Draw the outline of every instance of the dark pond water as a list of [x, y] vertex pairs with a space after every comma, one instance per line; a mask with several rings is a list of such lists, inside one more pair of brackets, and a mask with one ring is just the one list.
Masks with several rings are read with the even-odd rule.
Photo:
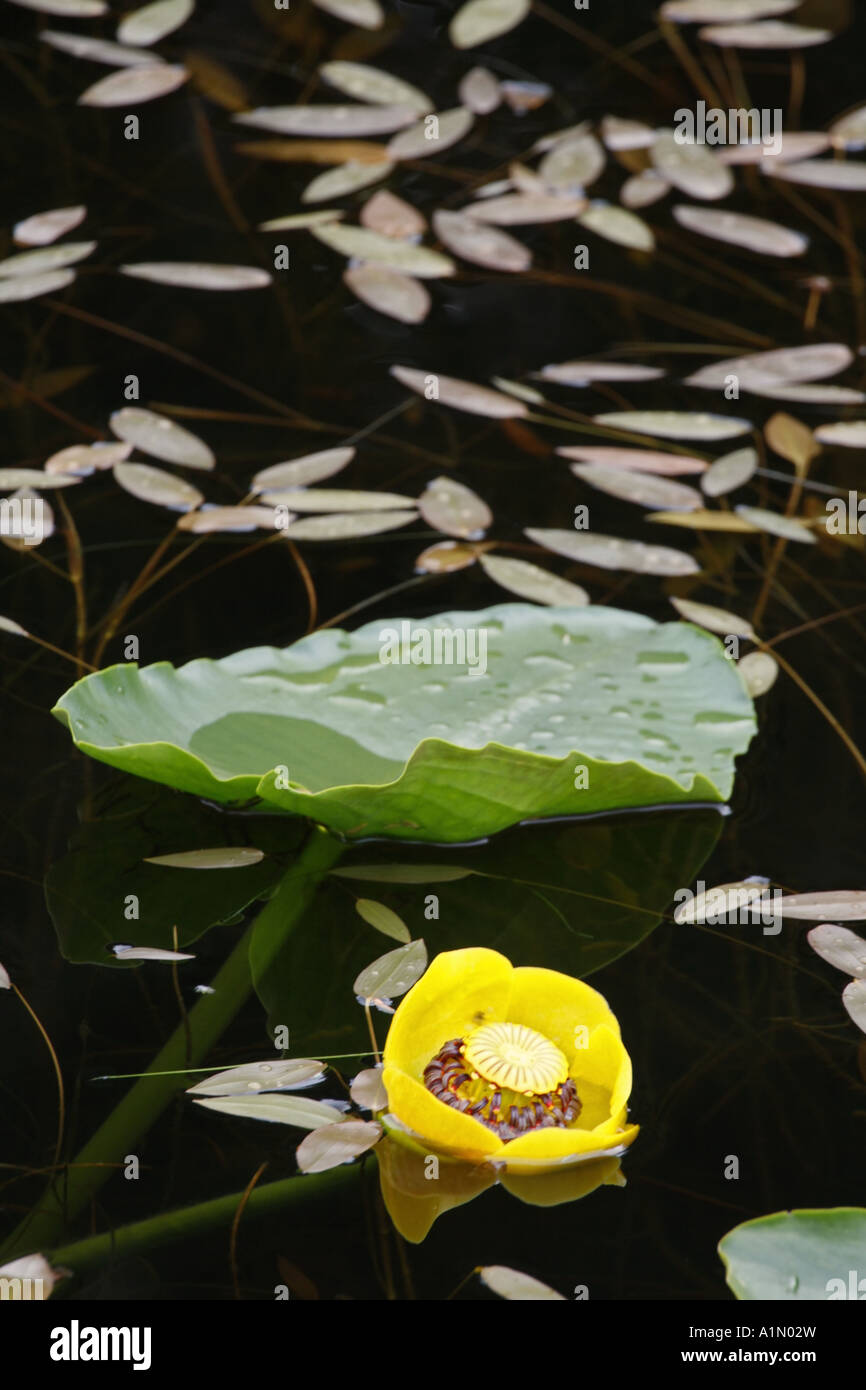
[[[808, 271], [833, 277], [817, 331], [803, 334], [803, 266], [708, 254], [701, 263], [671, 240], [652, 261], [595, 239], [590, 287], [573, 270], [573, 224], [518, 229], [535, 256], [533, 272], [515, 278], [470, 268], [437, 286], [429, 320], [407, 328], [353, 301], [341, 284], [339, 258], [304, 234], [291, 234], [291, 266], [269, 291], [221, 296], [147, 285], [112, 273], [125, 261], [179, 259], [271, 265], [273, 238], [255, 226], [296, 206], [312, 166], [246, 158], [225, 109], [193, 91], [141, 107], [141, 139], [124, 141], [121, 115], [75, 107], [82, 86], [106, 72], [37, 44], [38, 16], [4, 3], [0, 19], [3, 227], [36, 210], [86, 202], [101, 251], [67, 294], [0, 308], [0, 400], [4, 465], [38, 467], [56, 448], [106, 432], [129, 373], [140, 377], [142, 401], [201, 431], [219, 457], [207, 496], [238, 502], [252, 473], [272, 462], [360, 437], [350, 486], [408, 492], [451, 469], [493, 507], [496, 538], [521, 543], [524, 526], [569, 527], [576, 483], [549, 455], [550, 431], [411, 404], [386, 369], [396, 361], [482, 382], [621, 347], [670, 369], [667, 381], [621, 389], [633, 408], [698, 409], [677, 383], [683, 344], [714, 343], [735, 352], [821, 339], [861, 343], [849, 264], [830, 232], [813, 225]], [[762, 874], [788, 890], [859, 888], [866, 877], [863, 782], [849, 751], [805, 694], [783, 676], [759, 705], [760, 733], [739, 766], [730, 816], [686, 810], [509, 831], [494, 843], [446, 855], [501, 877], [439, 884], [440, 921], [424, 922], [425, 887], [388, 885], [379, 894], [435, 950], [474, 943], [576, 975], [595, 966], [593, 942], [608, 943], [596, 983], [617, 1012], [636, 1072], [630, 1111], [643, 1130], [623, 1164], [628, 1183], [549, 1210], [525, 1206], [497, 1188], [437, 1222], [424, 1244], [400, 1250], [387, 1232], [371, 1171], [351, 1174], [327, 1197], [241, 1228], [237, 1277], [245, 1298], [268, 1298], [281, 1280], [299, 1297], [444, 1299], [476, 1265], [504, 1264], [531, 1272], [568, 1295], [585, 1284], [593, 1299], [705, 1300], [728, 1296], [715, 1244], [737, 1222], [781, 1209], [862, 1203], [865, 1049], [839, 1002], [841, 978], [811, 952], [800, 921], [768, 936], [755, 926], [675, 927], [669, 909], [677, 888]], [[94, 1076], [142, 1071], [178, 1020], [169, 974], [86, 965], [88, 932], [108, 933], [115, 882], [153, 843], [218, 843], [226, 815], [85, 761], [47, 712], [74, 675], [62, 658], [2, 635], [2, 960], [49, 1034], [64, 1071], [68, 1110], [64, 1155], [71, 1157], [122, 1095], [125, 1083]], [[499, 111], [470, 140], [394, 184], [420, 210], [459, 206], [473, 180], [498, 177], [544, 133], [612, 111], [660, 126], [695, 95], [669, 47], [652, 35], [652, 6], [625, 2], [558, 16], [647, 66], [649, 86], [539, 13], [482, 53], [497, 76], [551, 84], [552, 101], [522, 117]], [[310, 99], [316, 65], [331, 56], [372, 62], [427, 88], [440, 109], [454, 104], [457, 81], [479, 55], [456, 52], [444, 37], [451, 6], [398, 3], [386, 32], [365, 35], [301, 4], [279, 17], [270, 5], [210, 2], [162, 49], [177, 62], [193, 51], [228, 67], [254, 105]], [[213, 537], [149, 592], [107, 647], [104, 661], [121, 660], [123, 632], [139, 636], [142, 663], [220, 656], [249, 645], [288, 645], [308, 629], [308, 593], [283, 545], [232, 558], [250, 538]], [[141, 1180], [108, 1182], [69, 1238], [243, 1189], [264, 1161], [267, 1181], [292, 1175], [298, 1134], [199, 1112], [178, 1101], [140, 1143]], [[861, 551], [819, 548], [786, 557], [769, 597], [764, 632], [807, 629], [784, 642], [783, 653], [859, 746], [865, 745], [863, 615], [835, 616], [866, 601]], [[297, 938], [268, 986], [292, 1024], [291, 1053], [315, 1057], [364, 1050], [367, 1025], [350, 992], [355, 972], [388, 946], [356, 917], [345, 883], [330, 882], [315, 899], [315, 934]], [[407, 531], [304, 549], [322, 622], [362, 604], [357, 621], [484, 607], [507, 597], [476, 567], [445, 576], [414, 578], [414, 559], [436, 534], [419, 524]], [[9, 1231], [38, 1199], [53, 1150], [58, 1105], [48, 1055], [32, 1020], [11, 996], [0, 1009], [3, 1194]], [[100, 478], [70, 502], [82, 537], [89, 621], [113, 604], [166, 533], [166, 517]], [[72, 1290], [84, 1298], [233, 1298], [226, 1227], [205, 1235], [98, 1264]], [[72, 588], [33, 554], [0, 553], [0, 610], [65, 650], [75, 645]], [[817, 130], [862, 96], [863, 12], [843, 39], [809, 53], [800, 126]], [[693, 596], [751, 613], [774, 542], [709, 537], [721, 582]], [[556, 563], [599, 602], [669, 619], [667, 581]], [[253, 998], [208, 1055], [214, 1067], [267, 1055], [266, 1013]], [[789, 103], [788, 55], [750, 55], [750, 81], [769, 107]], [[593, 528], [646, 539], [640, 510], [593, 493]], [[222, 924], [197, 942], [196, 979], [209, 980], [238, 938], [238, 924]], [[781, 194], [745, 180], [737, 207], [807, 226]], [[857, 453], [833, 450], [819, 475], [845, 492], [859, 483]], [[378, 845], [352, 850], [357, 861], [442, 860], [443, 852]], [[590, 400], [560, 389], [550, 397], [587, 413], [619, 408], [603, 387]], [[839, 199], [797, 190], [834, 228], [843, 216]], [[813, 2], [797, 18], [840, 25], [845, 6]], [[782, 305], [724, 276], [725, 261], [774, 290]], [[750, 499], [783, 510], [787, 488], [764, 480]], [[289, 854], [298, 832], [268, 818], [268, 835]], [[778, 406], [752, 397], [742, 411], [759, 426]], [[610, 165], [594, 193], [614, 199], [623, 172]], [[715, 320], [701, 332], [681, 326], [684, 310]], [[62, 536], [42, 548], [55, 565], [65, 564]], [[668, 204], [646, 215], [673, 236]], [[739, 1158], [739, 1180], [724, 1177], [730, 1155]], [[862, 230], [862, 198], [846, 201]], [[516, 880], [548, 884], [543, 898]], [[487, 1297], [470, 1281], [459, 1297]], [[838, 416], [818, 407], [809, 424]]]

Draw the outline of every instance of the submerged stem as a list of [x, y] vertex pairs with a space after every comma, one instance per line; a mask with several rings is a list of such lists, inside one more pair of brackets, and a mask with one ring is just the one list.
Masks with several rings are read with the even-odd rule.
[[[82, 1272], [112, 1257], [127, 1256], [174, 1242], [193, 1238], [213, 1229], [232, 1224], [245, 1195], [244, 1191], [234, 1193], [168, 1212], [51, 1250], [51, 1259], [55, 1265], [68, 1267], [75, 1273]], [[341, 1166], [322, 1173], [289, 1178], [267, 1184], [250, 1192], [243, 1209], [246, 1220], [279, 1212], [300, 1202], [331, 1197], [360, 1178], [361, 1167], [357, 1164]]]
[[1, 1249], [3, 1258], [52, 1246], [67, 1223], [80, 1214], [114, 1169], [95, 1165], [119, 1164], [151, 1127], [185, 1083], [181, 1075], [156, 1075], [199, 1063], [234, 1018], [253, 987], [248, 950], [255, 929], [257, 934], [256, 977], [266, 971], [304, 914], [318, 885], [342, 853], [342, 846], [321, 827], [314, 827], [300, 855], [284, 875], [275, 893], [243, 935], [213, 981], [213, 994], [202, 996], [187, 1016], [190, 1044], [187, 1056], [187, 1030], [181, 1023], [152, 1062], [150, 1070], [124, 1096], [66, 1170], [64, 1190], [53, 1184]]

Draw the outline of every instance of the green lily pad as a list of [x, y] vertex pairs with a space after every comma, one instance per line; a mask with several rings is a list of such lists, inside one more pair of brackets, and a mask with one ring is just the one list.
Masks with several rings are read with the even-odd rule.
[[85, 677], [64, 694], [54, 711], [84, 752], [123, 770], [225, 803], [257, 797], [288, 813], [308, 817], [347, 837], [459, 842], [492, 834], [520, 821], [667, 803], [725, 801], [731, 789], [735, 756], [746, 748], [755, 730], [754, 705], [716, 637], [685, 623], [658, 624], [638, 614], [610, 609], [507, 604], [476, 612], [367, 625], [352, 633], [321, 630], [285, 649], [256, 647], [219, 660], [197, 659], [183, 666], [121, 664]]
[[749, 1221], [730, 1230], [717, 1247], [726, 1268], [726, 1280], [738, 1300], [817, 1301], [863, 1298], [866, 1294], [866, 1208], [842, 1207], [781, 1212]]

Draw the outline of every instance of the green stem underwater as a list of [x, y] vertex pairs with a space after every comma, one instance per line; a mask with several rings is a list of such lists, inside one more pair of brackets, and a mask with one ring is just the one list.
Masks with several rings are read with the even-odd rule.
[[[51, 1261], [55, 1266], [68, 1268], [74, 1273], [82, 1272], [112, 1257], [128, 1256], [179, 1241], [195, 1238], [218, 1227], [230, 1227], [246, 1193], [235, 1192], [224, 1196], [168, 1212], [51, 1250]], [[361, 1169], [359, 1164], [344, 1165], [320, 1174], [300, 1175], [255, 1188], [248, 1196], [243, 1208], [244, 1220], [277, 1214], [302, 1202], [331, 1198], [358, 1181]]]
[[183, 1075], [157, 1075], [200, 1063], [231, 1022], [253, 988], [248, 946], [257, 927], [257, 978], [267, 970], [306, 911], [319, 884], [342, 853], [342, 845], [322, 828], [315, 826], [297, 860], [289, 868], [254, 923], [249, 926], [213, 980], [213, 993], [202, 997], [188, 1014], [189, 1056], [187, 1028], [181, 1023], [154, 1059], [148, 1072], [131, 1088], [76, 1157], [63, 1178], [54, 1183], [0, 1250], [3, 1259], [54, 1245], [67, 1223], [77, 1218], [110, 1175], [114, 1166], [119, 1166], [186, 1083]]

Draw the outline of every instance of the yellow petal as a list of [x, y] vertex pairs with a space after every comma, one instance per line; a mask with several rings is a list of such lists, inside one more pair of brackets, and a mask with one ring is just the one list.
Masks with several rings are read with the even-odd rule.
[[632, 1064], [629, 1054], [623, 1049], [618, 1072], [614, 1084], [611, 1097], [611, 1111], [613, 1115], [621, 1114], [625, 1112], [626, 1105], [632, 1089]]
[[508, 1173], [527, 1173], [542, 1171], [546, 1165], [554, 1167], [570, 1159], [599, 1157], [610, 1151], [617, 1151], [628, 1146], [638, 1134], [638, 1126], [628, 1126], [621, 1132], [615, 1131], [612, 1121], [594, 1130], [551, 1128], [536, 1130], [523, 1135], [507, 1144], [503, 1155]]
[[432, 1152], [436, 1150], [476, 1162], [492, 1157], [500, 1157], [505, 1146], [499, 1138], [479, 1121], [455, 1109], [432, 1095], [423, 1085], [397, 1066], [386, 1064], [381, 1077], [388, 1095], [389, 1111], [416, 1136], [429, 1145]]
[[620, 1038], [608, 1025], [603, 1024], [592, 1031], [589, 1041], [590, 1046], [576, 1050], [569, 1072], [577, 1083], [582, 1109], [577, 1123], [580, 1128], [592, 1129], [622, 1111], [631, 1089], [631, 1063]]
[[[484, 948], [469, 948], [437, 954], [423, 976], [403, 999], [391, 1023], [384, 1051], [384, 1061], [420, 1079], [427, 1064], [445, 1042], [485, 1023], [504, 1018], [513, 970], [510, 962], [500, 953]], [[444, 1111], [449, 1109], [441, 1102], [436, 1102]]]
[[540, 1032], [557, 1045], [570, 1058], [579, 1046], [581, 1034], [578, 1030], [585, 1028], [590, 1032], [604, 1024], [619, 1036], [619, 1025], [604, 997], [582, 981], [555, 971], [534, 967], [521, 967], [513, 970], [511, 994], [507, 1014], [508, 1020], [526, 1025]]
[[576, 1163], [541, 1173], [523, 1175], [506, 1171], [500, 1178], [501, 1185], [511, 1194], [526, 1204], [545, 1207], [573, 1201], [588, 1195], [602, 1185], [621, 1185], [620, 1159], [616, 1157], [606, 1157]]
[[611, 1093], [609, 1087], [581, 1080], [578, 1090], [581, 1108], [578, 1118], [574, 1123], [575, 1128], [592, 1132], [610, 1120], [612, 1114], [611, 1105]]

